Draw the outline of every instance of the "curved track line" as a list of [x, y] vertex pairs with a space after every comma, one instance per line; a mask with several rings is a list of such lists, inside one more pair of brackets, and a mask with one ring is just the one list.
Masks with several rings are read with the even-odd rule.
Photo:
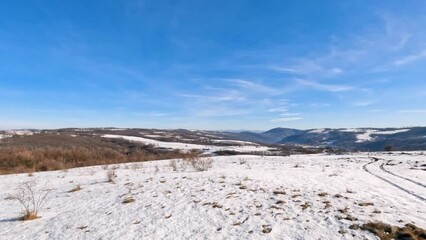
[[384, 164], [383, 162], [380, 166], [380, 169], [384, 171], [385, 171], [385, 172], [400, 178], [411, 182], [422, 187], [426, 188], [426, 185], [413, 180], [399, 175], [392, 172], [384, 168]]
[[423, 197], [414, 193], [414, 192], [408, 190], [386, 179], [376, 174], [371, 172], [371, 171], [367, 169], [367, 166], [375, 162], [376, 161], [373, 161], [363, 165], [362, 168], [363, 170], [372, 175], [384, 181], [401, 190], [425, 202], [426, 202], [426, 198]]

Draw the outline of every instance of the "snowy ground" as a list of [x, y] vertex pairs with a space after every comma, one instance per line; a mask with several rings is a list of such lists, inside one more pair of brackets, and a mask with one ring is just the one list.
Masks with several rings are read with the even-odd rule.
[[223, 146], [207, 145], [193, 144], [177, 142], [167, 142], [161, 141], [140, 137], [117, 135], [106, 134], [101, 137], [110, 138], [119, 138], [124, 139], [130, 141], [140, 142], [146, 144], [151, 144], [156, 147], [172, 149], [187, 150], [198, 150], [202, 151], [207, 154], [210, 154], [214, 152], [224, 150], [228, 150], [237, 151], [243, 153], [266, 151], [272, 150], [274, 149], [265, 146], [261, 146], [253, 143], [242, 145], [241, 144], [242, 141], [237, 143], [241, 145], [229, 146]]
[[[413, 223], [420, 227], [426, 228], [426, 173], [421, 165], [426, 164], [426, 156], [415, 153], [408, 155], [392, 155], [373, 153], [368, 156], [364, 154], [337, 156], [323, 155], [302, 155], [283, 157], [240, 156], [224, 157], [215, 157], [213, 167], [206, 172], [196, 172], [189, 167], [184, 171], [173, 172], [168, 161], [161, 161], [115, 165], [117, 177], [115, 184], [106, 182], [106, 169], [102, 166], [90, 167], [51, 172], [36, 173], [32, 176], [25, 174], [0, 176], [0, 239], [286, 239], [377, 239], [368, 232], [348, 228], [353, 224], [360, 224], [370, 221], [381, 221], [395, 225]], [[9, 198], [21, 182], [36, 180], [40, 187], [44, 185], [52, 189], [45, 207], [39, 213], [41, 218], [25, 222], [17, 220], [21, 210], [19, 204]], [[82, 190], [75, 192], [68, 192], [79, 183]], [[136, 201], [126, 204], [121, 203], [130, 196]]]

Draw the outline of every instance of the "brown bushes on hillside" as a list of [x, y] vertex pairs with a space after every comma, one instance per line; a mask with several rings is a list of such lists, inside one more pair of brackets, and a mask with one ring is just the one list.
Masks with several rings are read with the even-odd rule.
[[74, 137], [48, 134], [43, 136], [28, 136], [8, 139], [0, 144], [0, 174], [57, 170], [94, 165], [113, 164], [119, 163], [178, 158], [183, 158], [194, 153], [184, 153], [174, 150], [155, 149], [153, 146], [130, 142], [118, 139], [106, 139], [95, 137]]

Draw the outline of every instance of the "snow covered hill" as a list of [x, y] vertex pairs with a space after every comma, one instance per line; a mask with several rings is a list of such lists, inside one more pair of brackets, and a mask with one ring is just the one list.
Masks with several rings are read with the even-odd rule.
[[[419, 152], [412, 152], [408, 154], [387, 154], [379, 153], [348, 155], [297, 155], [286, 157], [237, 156], [213, 158], [213, 167], [203, 172], [195, 171], [190, 165], [173, 171], [169, 160], [71, 169], [67, 171], [40, 172], [32, 174], [0, 175], [0, 239], [235, 239], [377, 239], [374, 235], [356, 227], [370, 221], [379, 221], [400, 226], [409, 223], [426, 228], [426, 156]], [[51, 189], [44, 207], [38, 212], [40, 218], [30, 221], [20, 221], [21, 207], [12, 197], [22, 183], [35, 180], [38, 189]], [[107, 181], [107, 172], [114, 169], [116, 176], [113, 183]], [[79, 185], [82, 190], [70, 191]]]

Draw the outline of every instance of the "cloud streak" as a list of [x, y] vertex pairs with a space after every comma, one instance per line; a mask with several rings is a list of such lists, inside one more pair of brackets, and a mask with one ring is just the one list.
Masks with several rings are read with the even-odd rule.
[[253, 82], [248, 80], [240, 79], [225, 79], [228, 81], [243, 88], [259, 91], [272, 92], [274, 91], [274, 89], [265, 85]]
[[413, 62], [421, 60], [425, 58], [426, 58], [426, 49], [417, 54], [409, 55], [395, 61], [394, 64], [397, 66], [405, 65]]
[[272, 122], [285, 122], [294, 121], [301, 120], [304, 118], [298, 117], [289, 117], [285, 118], [279, 118], [269, 120]]
[[408, 109], [404, 110], [400, 110], [399, 113], [403, 113], [416, 114], [422, 114], [426, 113], [426, 109]]
[[296, 82], [301, 85], [314, 89], [322, 91], [333, 92], [341, 92], [354, 90], [355, 88], [351, 86], [343, 85], [325, 84], [307, 80], [299, 79]]

